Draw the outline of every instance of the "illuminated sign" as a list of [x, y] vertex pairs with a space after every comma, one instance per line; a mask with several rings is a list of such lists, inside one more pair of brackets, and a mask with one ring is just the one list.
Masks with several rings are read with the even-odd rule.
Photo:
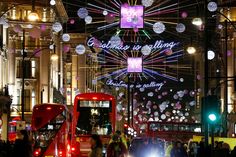
[[[157, 90], [161, 90], [162, 86], [163, 88], [164, 82], [158, 82], [152, 81], [152, 82], [145, 84], [138, 84], [140, 83], [135, 84], [135, 85], [131, 83], [130, 86], [130, 88], [134, 88], [132, 87], [137, 88], [157, 88]], [[123, 87], [127, 88], [128, 86], [128, 84], [121, 80], [121, 81], [109, 79], [106, 81], [106, 85], [110, 86], [119, 87]]]
[[[122, 44], [118, 45], [112, 45], [110, 41], [106, 42], [102, 41], [96, 46], [103, 49], [113, 49], [126, 51], [129, 50], [139, 51], [144, 45], [135, 44], [135, 45]], [[149, 46], [151, 50], [168, 49], [172, 49], [180, 44], [178, 43], [180, 42], [173, 42], [175, 41], [170, 42], [166, 42], [162, 40], [156, 40], [154, 44], [144, 44]], [[87, 46], [92, 47], [94, 46], [94, 40], [97, 40], [93, 37], [87, 40]]]
[[128, 57], [127, 60], [128, 67], [127, 68], [127, 72], [130, 73], [142, 72], [143, 71], [142, 62], [142, 58], [140, 57]]
[[140, 5], [133, 6], [125, 5], [121, 5], [120, 16], [120, 28], [143, 28], [143, 22], [144, 24], [143, 17], [144, 11], [144, 7]]

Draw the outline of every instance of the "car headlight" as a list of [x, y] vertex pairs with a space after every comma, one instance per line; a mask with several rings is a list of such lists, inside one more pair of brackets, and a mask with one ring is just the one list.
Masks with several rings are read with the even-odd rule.
[[161, 157], [157, 154], [159, 153], [153, 153], [153, 152], [149, 154], [145, 157]]

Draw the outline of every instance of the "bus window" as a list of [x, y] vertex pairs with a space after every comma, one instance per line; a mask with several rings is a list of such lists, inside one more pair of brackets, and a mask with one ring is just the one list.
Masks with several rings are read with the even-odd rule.
[[80, 108], [80, 114], [78, 119], [77, 128], [76, 126], [77, 132], [75, 133], [80, 134], [85, 134], [83, 135], [90, 134], [94, 134], [107, 135], [111, 134], [112, 129], [111, 128], [111, 124], [109, 114], [109, 101], [93, 101], [95, 102], [89, 101], [79, 101]]

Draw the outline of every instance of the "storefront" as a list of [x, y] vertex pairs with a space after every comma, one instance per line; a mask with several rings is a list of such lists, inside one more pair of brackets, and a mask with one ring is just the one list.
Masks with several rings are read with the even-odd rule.
[[7, 126], [8, 122], [8, 119], [10, 111], [10, 108], [11, 100], [9, 96], [5, 96], [1, 95], [0, 98], [0, 139], [3, 140], [7, 140], [8, 124]]

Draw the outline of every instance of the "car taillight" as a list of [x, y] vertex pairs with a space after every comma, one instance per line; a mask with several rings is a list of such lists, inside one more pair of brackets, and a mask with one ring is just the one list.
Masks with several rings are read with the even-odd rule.
[[34, 153], [35, 156], [39, 156], [40, 153], [37, 149]]
[[75, 148], [73, 147], [70, 149], [73, 151], [75, 151]]
[[62, 151], [59, 151], [59, 156], [62, 156]]

